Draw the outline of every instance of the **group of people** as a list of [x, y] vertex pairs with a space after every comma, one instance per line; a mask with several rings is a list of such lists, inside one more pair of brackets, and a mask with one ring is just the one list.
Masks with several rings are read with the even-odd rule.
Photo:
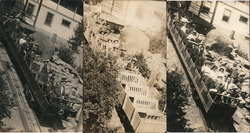
[[231, 61], [225, 58], [224, 58], [218, 57], [220, 58], [206, 59], [205, 62], [204, 66], [202, 66], [202, 78], [203, 80], [210, 92], [214, 93], [218, 93], [222, 95], [227, 96], [234, 97], [239, 99], [241, 104], [245, 105], [248, 109], [250, 107], [249, 94], [249, 78], [245, 73], [243, 65], [238, 61]]
[[183, 39], [183, 41], [193, 61], [196, 65], [199, 72], [201, 71], [201, 68], [204, 62], [203, 55], [204, 50], [203, 43], [204, 38], [205, 40], [205, 35], [199, 33], [195, 30], [196, 24], [194, 24], [192, 20], [188, 20], [186, 16], [184, 14], [180, 15], [180, 13], [176, 12], [175, 12], [172, 17], [173, 19], [173, 25], [174, 23], [178, 30], [179, 28], [179, 33]]
[[17, 48], [25, 60], [28, 65], [30, 64], [32, 60], [35, 60], [40, 61], [41, 59], [42, 53], [39, 49], [39, 44], [35, 42], [34, 41], [34, 40], [30, 35], [29, 33], [24, 33], [25, 29], [24, 28], [20, 26], [20, 21], [21, 17], [19, 16], [13, 16], [5, 15], [1, 17], [7, 17], [7, 18], [3, 23], [3, 24], [8, 31], [10, 31], [10, 35], [17, 47]]
[[98, 49], [100, 50], [107, 55], [109, 53], [112, 51], [118, 51], [120, 47], [120, 40], [119, 42], [120, 35], [116, 33], [116, 31], [117, 29], [108, 24], [107, 23], [105, 20], [100, 18], [100, 14], [95, 14], [95, 13], [91, 16], [93, 17], [89, 19], [89, 24], [85, 27], [87, 27], [85, 32], [89, 32], [87, 34], [90, 41], [91, 47], [94, 49]]
[[184, 14], [180, 15], [180, 13], [176, 12], [171, 12], [173, 25], [174, 23], [177, 28], [179, 33], [183, 39], [183, 43], [185, 44], [186, 48], [190, 54], [191, 57], [196, 66], [197, 70], [201, 73], [202, 79], [210, 92], [214, 93], [218, 93], [222, 95], [227, 96], [234, 97], [240, 99], [240, 102], [248, 108], [250, 107], [249, 92], [249, 77], [247, 77], [245, 71], [243, 71], [243, 64], [238, 61], [233, 61], [219, 57], [219, 58], [210, 58], [212, 52], [206, 52], [209, 54], [204, 57], [204, 52], [208, 49], [204, 49], [203, 44], [203, 40], [205, 39], [205, 35], [198, 33], [195, 29], [195, 24], [191, 24], [193, 20], [189, 21]]
[[[100, 18], [100, 14], [98, 13], [93, 13], [89, 19], [85, 29], [86, 34], [90, 40], [90, 44], [93, 49], [97, 49], [101, 50], [104, 55], [112, 54], [114, 57], [114, 55], [119, 57], [121, 58], [117, 58], [118, 65], [120, 65], [120, 69], [127, 70], [133, 73], [139, 74], [139, 69], [137, 65], [136, 67], [137, 62], [137, 58], [130, 56], [127, 55], [127, 51], [122, 46], [120, 42], [120, 29], [114, 26], [109, 25], [106, 21]], [[93, 26], [90, 25], [95, 25]]]

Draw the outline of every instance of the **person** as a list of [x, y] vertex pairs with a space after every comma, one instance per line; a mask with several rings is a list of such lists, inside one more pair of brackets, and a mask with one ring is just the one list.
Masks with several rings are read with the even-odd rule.
[[182, 33], [187, 34], [187, 30], [188, 30], [186, 27], [186, 23], [184, 23], [184, 24], [181, 28]]
[[236, 82], [239, 74], [237, 66], [238, 65], [234, 63], [233, 66], [230, 77], [233, 79], [233, 82]]
[[225, 72], [224, 74], [225, 69], [222, 67], [220, 67], [219, 70], [217, 77], [218, 81], [221, 82], [225, 81]]
[[132, 58], [131, 63], [130, 61], [127, 65], [127, 68], [125, 69], [132, 71], [136, 70], [135, 69], [135, 62], [138, 60], [136, 58]]
[[194, 31], [187, 36], [187, 40], [190, 40], [196, 42], [197, 37], [197, 33], [198, 32]]

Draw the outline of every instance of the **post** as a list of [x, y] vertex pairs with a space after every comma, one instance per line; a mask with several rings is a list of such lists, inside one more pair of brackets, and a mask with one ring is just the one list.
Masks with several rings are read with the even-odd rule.
[[33, 27], [35, 27], [39, 14], [43, 0], [41, 0], [39, 4], [38, 11], [37, 9], [37, 14], [36, 14], [34, 22]]
[[201, 5], [198, 13], [198, 17], [200, 17], [200, 13], [203, 6], [203, 1], [201, 1]]
[[60, 4], [61, 0], [59, 0], [59, 2], [57, 4], [56, 11], [57, 11]]
[[114, 4], [114, 0], [112, 0], [112, 4], [110, 14], [111, 16], [112, 14]]
[[216, 12], [218, 4], [218, 2], [217, 0], [214, 8], [213, 16], [212, 16], [210, 24], [212, 25], [213, 23]]
[[26, 0], [26, 2], [24, 6], [23, 12], [25, 12], [27, 5], [29, 0]]

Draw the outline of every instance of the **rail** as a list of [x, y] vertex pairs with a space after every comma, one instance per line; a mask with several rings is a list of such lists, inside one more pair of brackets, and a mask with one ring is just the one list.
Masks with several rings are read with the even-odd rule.
[[[23, 94], [22, 90], [21, 89], [22, 85], [20, 84], [18, 84], [19, 79], [18, 78], [14, 73], [14, 70], [12, 69], [8, 70], [8, 68], [5, 68], [6, 72], [7, 72], [7, 76], [9, 80], [9, 84], [12, 92], [14, 94], [15, 100], [18, 106], [17, 106], [19, 111], [22, 122], [24, 126], [25, 131], [29, 132], [32, 131], [36, 132], [39, 131], [41, 132], [41, 128], [39, 124], [38, 120], [34, 114], [34, 113], [30, 108], [29, 110], [29, 105], [28, 105], [26, 100], [22, 94]], [[0, 57], [3, 57], [7, 60], [5, 61], [10, 61], [10, 60], [5, 50], [1, 49], [0, 48], [0, 53], [2, 56]], [[1, 61], [2, 65], [6, 67], [5, 64], [5, 62]]]
[[9, 31], [4, 30], [4, 29], [1, 25], [0, 30], [1, 28], [2, 41], [5, 47], [7, 52], [11, 59], [14, 65], [17, 70], [19, 77], [21, 77], [22, 82], [24, 82], [24, 86], [27, 85], [27, 86], [31, 91], [31, 92], [35, 99], [37, 101], [42, 112], [47, 112], [48, 107], [49, 109], [49, 104], [46, 98], [42, 95], [40, 95], [44, 93], [43, 92], [34, 78], [32, 74], [24, 60], [21, 54], [20, 54], [8, 32]]

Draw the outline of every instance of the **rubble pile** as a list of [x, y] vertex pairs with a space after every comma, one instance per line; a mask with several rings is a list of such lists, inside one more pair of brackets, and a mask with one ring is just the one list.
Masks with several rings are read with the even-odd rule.
[[81, 106], [83, 95], [83, 83], [77, 71], [71, 66], [60, 59], [57, 55], [57, 53], [55, 53], [51, 58], [50, 60], [44, 60], [41, 62], [33, 62], [33, 64], [31, 65], [40, 64], [41, 67], [39, 72], [38, 70], [38, 75], [45, 75], [47, 76], [44, 78], [41, 76], [37, 79], [39, 83], [44, 83], [45, 87], [46, 86], [44, 91], [48, 93], [48, 95], [49, 95], [70, 101], [74, 103], [74, 105], [72, 105], [73, 110], [78, 110]]

